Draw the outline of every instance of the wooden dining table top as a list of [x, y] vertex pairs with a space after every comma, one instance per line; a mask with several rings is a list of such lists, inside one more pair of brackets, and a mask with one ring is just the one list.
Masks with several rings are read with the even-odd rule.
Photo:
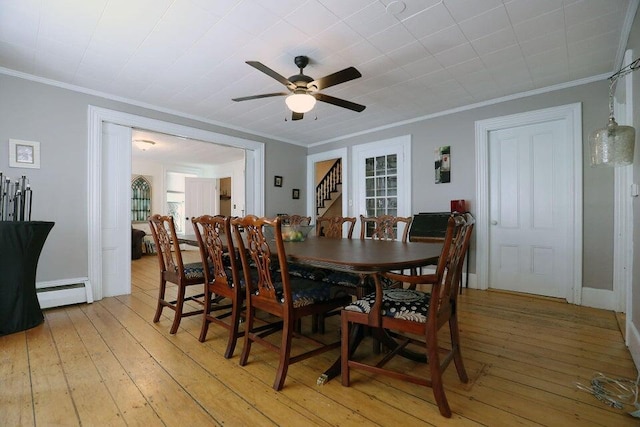
[[[362, 239], [343, 239], [309, 236], [306, 240], [299, 242], [284, 242], [285, 251], [290, 262], [347, 271], [369, 273], [416, 268], [423, 266], [436, 264], [442, 248], [442, 242], [429, 243], [417, 242], [408, 242], [404, 243], [399, 241]], [[180, 238], [179, 242], [197, 246], [197, 241], [195, 235], [186, 235]]]

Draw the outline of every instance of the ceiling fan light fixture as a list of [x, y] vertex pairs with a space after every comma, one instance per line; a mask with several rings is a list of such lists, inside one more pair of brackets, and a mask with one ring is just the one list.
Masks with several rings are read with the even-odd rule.
[[304, 93], [294, 93], [288, 96], [285, 101], [289, 109], [294, 112], [301, 113], [305, 113], [313, 109], [316, 103], [316, 98], [311, 95]]

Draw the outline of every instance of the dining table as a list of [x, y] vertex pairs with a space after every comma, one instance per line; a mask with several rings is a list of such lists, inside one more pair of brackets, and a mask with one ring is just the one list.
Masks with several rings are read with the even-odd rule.
[[[403, 242], [394, 240], [355, 239], [308, 236], [304, 241], [284, 242], [285, 250], [288, 262], [313, 266], [314, 267], [363, 274], [374, 274], [391, 271], [406, 270], [415, 270], [423, 267], [437, 264], [442, 248], [442, 242]], [[321, 385], [340, 374], [340, 358], [317, 378], [317, 384]], [[362, 338], [361, 331], [354, 331], [349, 345], [354, 351]], [[186, 235], [178, 238], [178, 242], [197, 246], [197, 240], [195, 235]], [[381, 330], [377, 336], [388, 346], [394, 346], [394, 341]], [[405, 352], [406, 357], [423, 361], [423, 359], [409, 352]]]

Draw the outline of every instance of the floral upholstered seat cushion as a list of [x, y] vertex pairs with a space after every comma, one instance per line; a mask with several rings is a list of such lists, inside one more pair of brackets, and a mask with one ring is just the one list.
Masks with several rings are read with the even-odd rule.
[[184, 274], [187, 279], [195, 279], [202, 278], [204, 281], [204, 270], [201, 262], [192, 263], [184, 264]]
[[360, 285], [363, 279], [360, 274], [348, 272], [338, 271], [330, 271], [322, 280], [327, 283], [332, 285], [336, 285], [348, 287], [356, 287]]
[[[294, 278], [290, 278], [290, 282], [292, 293], [293, 306], [296, 308], [323, 302], [328, 301], [332, 298], [331, 288], [321, 282], [299, 278]], [[284, 303], [284, 299], [282, 282], [274, 282], [278, 296], [278, 300], [282, 303]]]
[[288, 266], [289, 275], [292, 276], [312, 280], [322, 281], [329, 273], [329, 271], [319, 268], [300, 264], [290, 263]]
[[[430, 302], [430, 294], [420, 291], [405, 289], [383, 289], [382, 315], [395, 318], [399, 318], [422, 323], [426, 323]], [[371, 293], [345, 307], [346, 310], [369, 314], [375, 301], [375, 293]]]

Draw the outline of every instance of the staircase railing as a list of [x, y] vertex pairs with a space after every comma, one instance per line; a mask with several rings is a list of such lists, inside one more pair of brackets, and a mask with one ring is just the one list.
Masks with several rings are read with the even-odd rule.
[[316, 187], [316, 214], [319, 214], [319, 209], [325, 207], [325, 202], [331, 200], [332, 198], [331, 194], [338, 191], [338, 185], [342, 184], [342, 170], [341, 159], [338, 158]]

